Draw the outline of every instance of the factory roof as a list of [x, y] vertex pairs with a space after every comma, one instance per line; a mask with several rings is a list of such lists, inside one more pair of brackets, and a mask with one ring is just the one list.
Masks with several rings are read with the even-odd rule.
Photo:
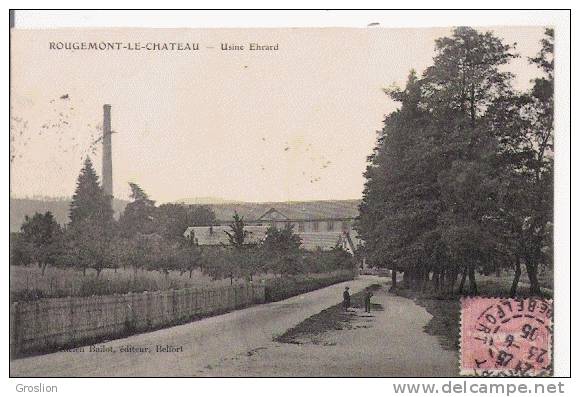
[[[300, 238], [302, 243], [301, 248], [308, 250], [314, 250], [318, 249], [327, 250], [340, 246], [352, 253], [354, 251], [353, 242], [353, 237], [356, 241], [356, 237], [344, 232], [331, 232], [302, 232], [296, 233]], [[187, 238], [193, 238], [200, 246], [211, 246], [222, 245], [226, 246], [230, 244], [229, 239], [226, 233], [231, 231], [230, 226], [193, 226], [187, 228], [183, 235]], [[249, 232], [247, 240], [247, 244], [254, 244], [258, 243], [264, 239], [266, 235], [267, 226], [258, 226], [246, 225], [244, 229]]]
[[271, 221], [273, 215], [282, 220], [293, 220], [297, 221], [304, 220], [348, 219], [354, 218], [358, 216], [358, 207], [361, 200], [321, 200], [319, 201], [301, 201], [279, 202], [250, 203], [246, 202], [221, 204], [212, 204], [206, 205], [214, 211], [218, 220], [222, 222], [230, 222], [235, 212], [244, 217], [244, 221], [251, 222], [262, 220], [266, 218]]

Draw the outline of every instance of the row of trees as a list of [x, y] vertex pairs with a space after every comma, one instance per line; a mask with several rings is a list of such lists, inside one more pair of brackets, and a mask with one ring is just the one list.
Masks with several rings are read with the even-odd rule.
[[187, 206], [179, 204], [164, 204], [159, 206], [136, 184], [130, 182], [131, 200], [117, 222], [114, 218], [110, 198], [104, 194], [91, 161], [87, 158], [80, 173], [70, 208], [70, 221], [63, 229], [49, 212], [26, 217], [19, 234], [15, 236], [11, 252], [11, 262], [20, 265], [36, 264], [44, 270], [49, 265], [79, 269], [86, 273], [86, 269], [95, 269], [98, 278], [104, 268], [132, 268], [136, 273], [139, 269], [156, 270], [168, 275], [171, 270], [191, 275], [196, 268], [216, 279], [228, 278], [232, 281], [237, 278], [245, 278], [251, 280], [254, 275], [260, 273], [295, 274], [304, 272], [327, 271], [354, 267], [351, 255], [338, 248], [329, 252], [308, 253], [300, 249], [301, 241], [291, 227], [279, 230], [273, 227], [268, 229], [263, 242], [250, 244], [243, 218], [235, 214], [227, 234], [230, 242], [229, 246], [201, 247], [191, 238], [184, 237], [184, 232], [188, 226], [215, 225], [215, 213], [207, 206]]
[[403, 272], [405, 285], [421, 289], [431, 283], [439, 290], [454, 294], [458, 279], [460, 293], [468, 277], [470, 293], [477, 293], [476, 273], [488, 273], [503, 267], [515, 269], [511, 295], [516, 293], [523, 264], [526, 268], [533, 294], [539, 294], [538, 269], [540, 265], [552, 266], [553, 158], [554, 30], [546, 29], [539, 54], [528, 61], [540, 68], [541, 76], [533, 80], [531, 89], [520, 93], [512, 87], [514, 76], [504, 67], [517, 56], [514, 45], [508, 45], [488, 31], [483, 33], [467, 27], [459, 27], [450, 36], [436, 40], [436, 53], [432, 65], [420, 76], [412, 70], [404, 89], [386, 89], [387, 96], [400, 103], [400, 109], [387, 116], [365, 174], [366, 182], [358, 227], [370, 262], [393, 270], [393, 285], [396, 286], [397, 272]]
[[133, 267], [152, 267], [146, 264], [152, 260], [154, 252], [158, 269], [174, 268], [175, 256], [172, 249], [182, 243], [183, 231], [192, 224], [201, 225], [209, 225], [215, 223], [215, 215], [211, 209], [205, 206], [187, 206], [179, 204], [165, 204], [157, 206], [138, 185], [130, 183], [132, 201], [126, 207], [118, 222], [114, 219], [111, 198], [104, 194], [91, 160], [87, 158], [77, 180], [77, 185], [70, 205], [69, 222], [63, 228], [58, 224], [50, 212], [25, 217], [20, 233], [14, 236], [11, 252], [12, 263], [26, 265], [34, 262], [44, 270], [49, 265], [78, 268], [85, 272], [89, 268], [95, 269], [98, 276], [104, 268]]

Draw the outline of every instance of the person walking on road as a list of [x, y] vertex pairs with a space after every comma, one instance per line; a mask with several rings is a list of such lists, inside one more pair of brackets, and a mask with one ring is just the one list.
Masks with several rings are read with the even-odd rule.
[[350, 306], [350, 298], [349, 287], [345, 287], [345, 289], [343, 293], [343, 308], [346, 312]]
[[370, 313], [371, 311], [371, 298], [373, 295], [370, 289], [367, 289], [364, 296], [365, 310], [365, 312]]

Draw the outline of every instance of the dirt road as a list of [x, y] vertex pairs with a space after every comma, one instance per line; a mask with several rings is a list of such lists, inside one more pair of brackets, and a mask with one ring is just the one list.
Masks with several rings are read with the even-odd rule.
[[339, 284], [279, 302], [260, 305], [183, 325], [95, 345], [100, 351], [92, 351], [88, 345], [78, 351], [62, 352], [16, 360], [10, 363], [11, 376], [279, 376], [368, 376], [425, 375], [437, 376], [454, 375], [457, 359], [454, 353], [442, 349], [435, 338], [424, 333], [421, 328], [431, 319], [429, 314], [410, 300], [385, 294], [375, 297], [375, 301], [380, 300], [383, 310], [364, 320], [374, 321], [372, 326], [326, 333], [332, 342], [327, 345], [278, 343], [272, 340], [308, 318], [340, 302], [343, 289], [347, 284], [354, 294], [379, 279], [365, 275], [354, 281]]

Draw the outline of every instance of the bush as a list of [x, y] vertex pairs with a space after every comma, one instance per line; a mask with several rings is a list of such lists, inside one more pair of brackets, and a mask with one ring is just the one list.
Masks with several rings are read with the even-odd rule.
[[340, 248], [336, 248], [329, 251], [318, 250], [313, 252], [305, 252], [303, 259], [305, 266], [308, 271], [317, 273], [322, 272], [332, 272], [338, 270], [353, 270], [356, 265], [355, 259], [352, 255]]

